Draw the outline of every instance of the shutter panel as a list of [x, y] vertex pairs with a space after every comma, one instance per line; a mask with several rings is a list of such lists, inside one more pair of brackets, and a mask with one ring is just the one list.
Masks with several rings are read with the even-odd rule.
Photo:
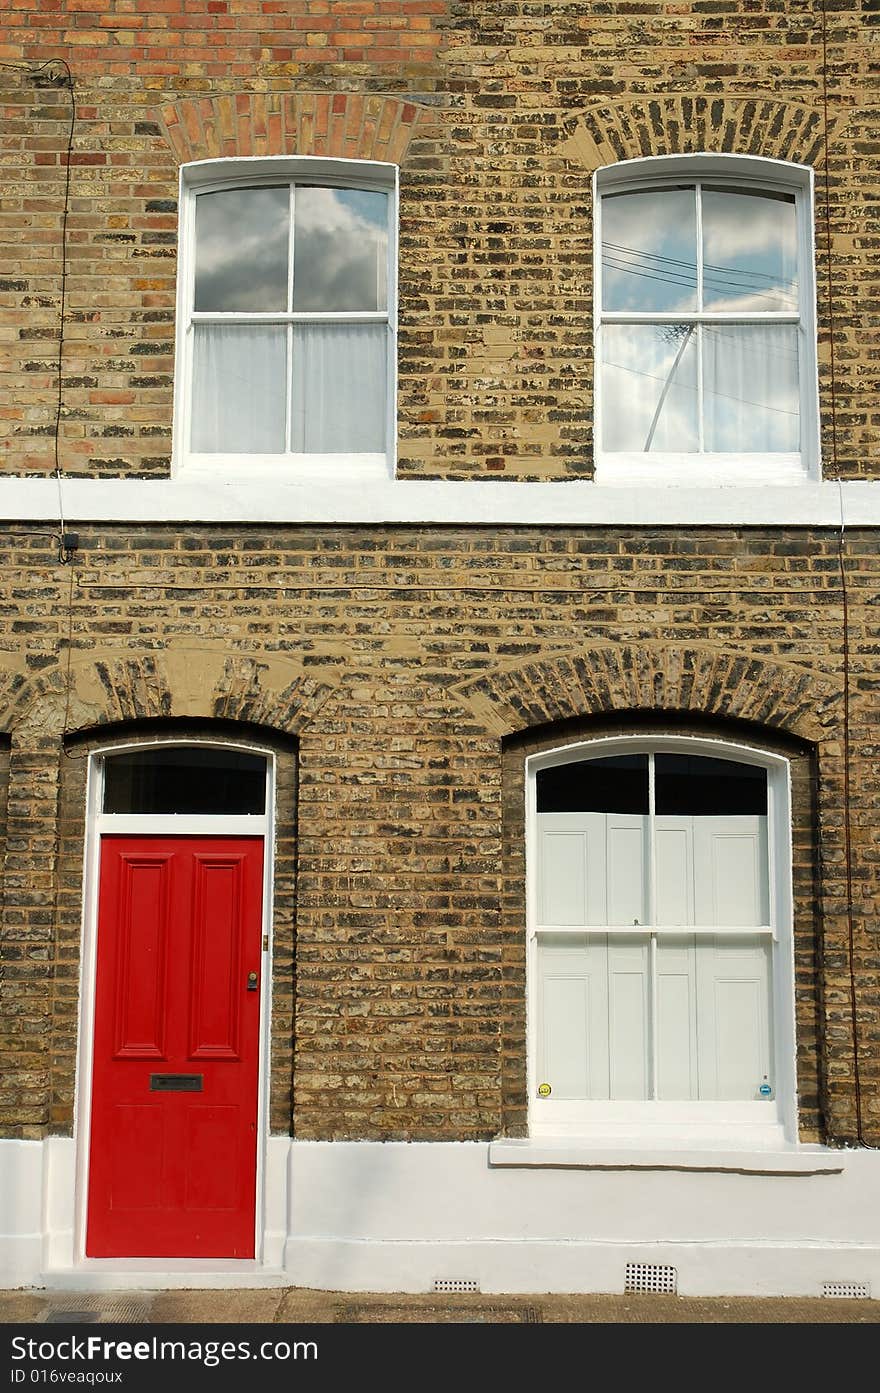
[[769, 944], [766, 939], [749, 937], [725, 938], [718, 936], [698, 942], [697, 1027], [699, 1046], [700, 1097], [723, 1100], [758, 1100], [760, 1087], [765, 1076], [770, 1080], [769, 1015]]
[[649, 1096], [647, 1027], [648, 1021], [648, 941], [608, 935], [608, 1029], [610, 1064], [610, 1098], [643, 1100]]
[[647, 851], [648, 817], [636, 815], [604, 814], [606, 822], [607, 919], [601, 922], [620, 926], [645, 925], [648, 917], [647, 874]]
[[694, 912], [693, 817], [676, 815], [656, 816], [655, 825], [655, 857], [656, 879], [655, 907], [657, 924], [663, 926], [683, 926], [694, 924]]
[[579, 1098], [607, 1099], [609, 1094], [607, 947], [605, 937], [581, 938], [574, 944], [569, 936], [547, 935], [538, 946], [539, 1008], [541, 1012], [537, 1066], [539, 1083], [549, 1083], [555, 1100]]
[[657, 984], [657, 1086], [659, 1099], [696, 1099], [698, 1095], [696, 982], [696, 942], [693, 936], [671, 937], [658, 937], [656, 960]]
[[607, 905], [605, 863], [605, 817], [601, 814], [579, 813], [555, 813], [538, 815], [538, 919], [540, 924], [550, 926], [600, 925], [606, 923]]
[[769, 924], [769, 909], [767, 889], [767, 849], [766, 818], [759, 816], [730, 815], [694, 818], [695, 922], [699, 925], [748, 927]]

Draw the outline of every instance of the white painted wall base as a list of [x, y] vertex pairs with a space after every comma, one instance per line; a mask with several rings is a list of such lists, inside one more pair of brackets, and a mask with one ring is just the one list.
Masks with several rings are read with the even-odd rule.
[[39, 1141], [2, 1140], [0, 1144], [0, 1283], [8, 1287], [28, 1285], [42, 1268], [43, 1180], [45, 1144]]
[[267, 1149], [263, 1262], [76, 1261], [75, 1146], [71, 1140], [54, 1138], [44, 1143], [0, 1141], [0, 1286], [48, 1285], [85, 1289], [294, 1285], [336, 1290], [429, 1291], [437, 1278], [475, 1279], [484, 1293], [621, 1292], [626, 1262], [673, 1264], [681, 1295], [820, 1295], [823, 1282], [864, 1282], [880, 1298], [880, 1152], [798, 1150], [798, 1165], [815, 1156], [816, 1173], [784, 1173], [773, 1160], [764, 1171], [742, 1170], [671, 1169], [665, 1152], [661, 1168], [619, 1168], [589, 1154], [548, 1165], [545, 1147], [539, 1165], [490, 1165], [488, 1144], [314, 1143], [272, 1138]]

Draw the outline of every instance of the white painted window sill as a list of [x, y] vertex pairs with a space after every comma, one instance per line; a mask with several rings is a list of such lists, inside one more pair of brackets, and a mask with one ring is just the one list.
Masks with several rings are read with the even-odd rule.
[[372, 478], [363, 486], [363, 478], [257, 478], [220, 481], [215, 475], [191, 471], [170, 479], [0, 478], [0, 520], [57, 520], [60, 506], [67, 523], [78, 521], [380, 524], [396, 523], [553, 526], [557, 525], [814, 526], [880, 526], [880, 480], [806, 482], [796, 487], [659, 488], [601, 487], [587, 480], [531, 482], [480, 480], [461, 482]]
[[173, 474], [173, 482], [209, 487], [268, 485], [276, 484], [317, 486], [339, 484], [350, 487], [353, 482], [360, 483], [375, 481], [390, 483], [394, 477], [393, 463], [385, 453], [360, 453], [265, 455], [226, 455], [203, 453], [187, 455]]
[[726, 454], [710, 453], [695, 455], [654, 452], [650, 454], [638, 453], [598, 453], [595, 464], [595, 483], [604, 487], [761, 487], [773, 486], [796, 487], [812, 481], [815, 476], [798, 453], [756, 454]]
[[489, 1144], [488, 1165], [493, 1168], [511, 1167], [598, 1170], [663, 1170], [723, 1172], [763, 1175], [806, 1175], [839, 1174], [844, 1171], [846, 1153], [819, 1146], [727, 1147], [716, 1144], [679, 1146], [660, 1144], [655, 1140], [647, 1144], [623, 1144], [619, 1141], [581, 1141], [565, 1139], [502, 1139]]

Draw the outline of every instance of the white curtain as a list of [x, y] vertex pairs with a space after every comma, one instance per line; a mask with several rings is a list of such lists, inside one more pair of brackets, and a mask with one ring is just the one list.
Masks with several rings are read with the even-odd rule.
[[[705, 452], [738, 453], [797, 452], [800, 447], [797, 325], [791, 324], [746, 324], [732, 322], [709, 324], [604, 324], [601, 343], [602, 378], [603, 448], [609, 451], [652, 451], [697, 452], [700, 448], [700, 414], [702, 410], [702, 447]], [[702, 387], [697, 371], [702, 356]]]
[[604, 450], [641, 452], [658, 451], [693, 452], [699, 450], [697, 339], [693, 324], [628, 324], [605, 324], [602, 329], [602, 441]]
[[285, 326], [242, 324], [197, 324], [194, 331], [191, 449], [197, 453], [278, 454], [285, 451], [286, 381], [286, 330]]
[[739, 452], [797, 452], [800, 446], [799, 415], [799, 382], [796, 325], [786, 324], [731, 324], [702, 326], [704, 447], [708, 451]]
[[387, 400], [387, 324], [383, 322], [364, 323], [300, 323], [294, 327], [292, 430], [291, 449], [296, 453], [382, 453], [385, 448]]

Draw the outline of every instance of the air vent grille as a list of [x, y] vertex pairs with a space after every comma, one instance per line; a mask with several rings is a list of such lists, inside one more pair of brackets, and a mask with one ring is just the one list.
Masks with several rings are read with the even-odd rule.
[[625, 1269], [625, 1293], [654, 1293], [677, 1294], [677, 1271], [674, 1266], [658, 1264], [628, 1263]]
[[821, 1297], [843, 1299], [870, 1299], [870, 1284], [863, 1282], [825, 1282], [822, 1286]]

